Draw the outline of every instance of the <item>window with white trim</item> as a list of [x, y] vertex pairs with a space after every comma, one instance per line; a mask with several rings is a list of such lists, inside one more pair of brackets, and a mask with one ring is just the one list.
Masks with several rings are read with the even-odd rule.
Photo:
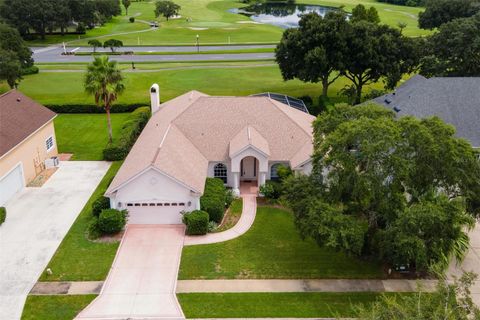
[[224, 183], [227, 183], [227, 169], [226, 165], [222, 163], [219, 163], [214, 166], [214, 177], [217, 178], [221, 179]]
[[278, 168], [283, 164], [278, 163], [271, 165], [271, 174], [270, 176], [271, 180], [277, 180], [279, 179], [278, 172]]
[[46, 139], [46, 150], [49, 151], [52, 149], [53, 149], [54, 145], [53, 136], [51, 136]]

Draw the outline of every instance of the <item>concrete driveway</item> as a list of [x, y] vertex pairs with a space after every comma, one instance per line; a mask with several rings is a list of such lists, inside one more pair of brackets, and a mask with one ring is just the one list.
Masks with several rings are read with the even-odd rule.
[[101, 293], [93, 302], [78, 315], [75, 319], [167, 319], [171, 320], [178, 319], [184, 319], [183, 313], [178, 303], [175, 292], [178, 271], [184, 239], [185, 229], [183, 225], [129, 225], [125, 233], [113, 264]]
[[0, 320], [11, 320], [20, 319], [26, 297], [46, 266], [74, 221], [110, 166], [108, 162], [82, 162], [61, 162], [60, 167], [48, 181], [41, 188], [25, 188], [6, 204], [7, 212], [7, 220], [0, 228]]

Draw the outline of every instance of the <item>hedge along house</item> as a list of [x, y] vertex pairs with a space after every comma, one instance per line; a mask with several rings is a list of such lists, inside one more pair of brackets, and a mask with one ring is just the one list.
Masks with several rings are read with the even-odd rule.
[[4, 205], [13, 195], [19, 191], [37, 176], [46, 167], [45, 162], [57, 155], [57, 151], [55, 133], [53, 119], [57, 116], [54, 112], [39, 104], [16, 90], [12, 90], [0, 96], [0, 206]]
[[152, 116], [127, 157], [105, 195], [110, 198], [112, 208], [129, 210], [129, 224], [181, 224], [181, 212], [200, 209], [200, 197], [203, 193], [206, 177], [216, 177], [221, 179], [239, 195], [241, 183], [261, 185], [267, 180], [276, 178], [279, 164], [290, 166], [294, 171], [309, 174], [311, 170], [312, 136], [312, 126], [313, 116], [265, 96], [235, 97], [223, 97], [209, 96], [197, 91], [191, 91], [160, 105], [159, 86], [155, 84], [150, 88]]

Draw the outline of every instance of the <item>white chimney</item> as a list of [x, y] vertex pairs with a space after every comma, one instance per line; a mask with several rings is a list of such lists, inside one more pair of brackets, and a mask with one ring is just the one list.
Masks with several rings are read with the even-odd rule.
[[155, 83], [155, 84], [152, 85], [150, 89], [151, 105], [151, 110], [152, 114], [156, 113], [159, 110], [160, 106], [160, 92], [159, 85]]

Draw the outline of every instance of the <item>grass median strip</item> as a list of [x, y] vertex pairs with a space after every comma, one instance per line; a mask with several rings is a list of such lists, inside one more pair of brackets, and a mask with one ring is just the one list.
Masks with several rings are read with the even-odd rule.
[[97, 295], [71, 295], [67, 296], [53, 295], [46, 295], [44, 296], [28, 296], [25, 305], [21, 319], [24, 320], [71, 320], [94, 299]]
[[180, 303], [186, 317], [189, 318], [247, 318], [296, 317], [300, 318], [313, 317], [355, 317], [355, 309], [362, 305], [372, 304], [381, 294], [377, 293], [361, 292], [356, 293], [199, 293], [177, 294]]
[[[220, 50], [192, 51], [140, 51], [134, 52], [133, 55], [194, 55], [201, 54], [199, 55], [210, 54], [231, 54], [254, 53], [273, 53], [275, 48], [256, 48], [254, 49], [242, 49], [224, 50]], [[111, 53], [113, 52], [99, 52], [95, 53], [91, 52], [76, 52], [74, 56], [89, 56], [94, 55], [98, 56], [105, 55], [111, 55], [115, 56], [122, 55], [126, 55], [119, 52]]]

